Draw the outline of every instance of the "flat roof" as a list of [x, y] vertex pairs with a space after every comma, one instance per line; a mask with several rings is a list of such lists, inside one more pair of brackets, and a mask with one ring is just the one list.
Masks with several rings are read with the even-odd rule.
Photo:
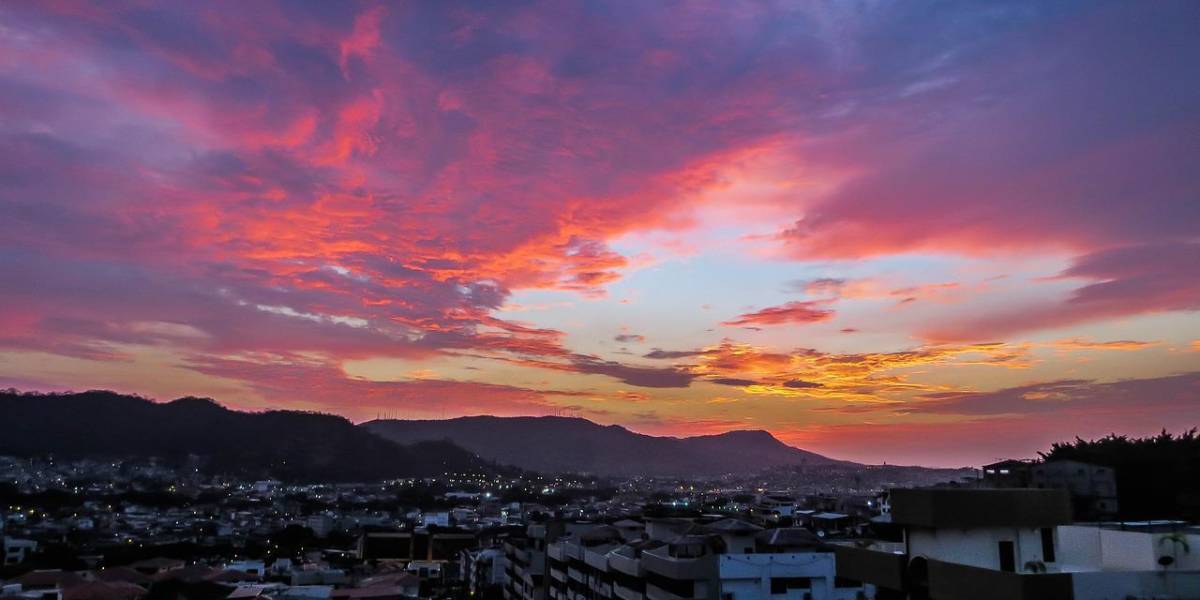
[[1003, 527], [1048, 527], [1072, 523], [1072, 514], [1068, 491], [1059, 489], [987, 489], [965, 488], [922, 488], [918, 489], [895, 489], [891, 491], [892, 521], [901, 525], [936, 528]]

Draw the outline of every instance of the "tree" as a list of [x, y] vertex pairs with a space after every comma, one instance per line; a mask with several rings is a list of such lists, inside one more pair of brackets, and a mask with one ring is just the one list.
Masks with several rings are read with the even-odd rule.
[[1076, 439], [1073, 443], [1054, 443], [1050, 450], [1040, 454], [1046, 461], [1070, 460], [1112, 467], [1116, 472], [1119, 510], [1118, 519], [1154, 519], [1171, 518], [1200, 521], [1200, 439], [1195, 428], [1177, 435], [1164, 431], [1155, 436], [1136, 438], [1114, 434], [1095, 440]]

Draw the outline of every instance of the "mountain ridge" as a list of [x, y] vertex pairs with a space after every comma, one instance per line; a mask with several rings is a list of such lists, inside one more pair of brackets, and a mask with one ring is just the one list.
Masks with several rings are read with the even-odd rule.
[[359, 426], [398, 443], [411, 443], [417, 441], [446, 440], [500, 464], [542, 472], [581, 472], [620, 476], [643, 475], [670, 475], [687, 476], [714, 475], [781, 466], [820, 465], [853, 465], [785, 444], [766, 430], [737, 430], [716, 434], [686, 437], [653, 436], [632, 431], [620, 425], [602, 425], [583, 418], [547, 416], [502, 417], [480, 415], [438, 420], [411, 420], [379, 419], [363, 422]]
[[208, 398], [186, 397], [164, 402], [102, 390], [63, 393], [27, 394], [0, 390], [0, 453], [18, 456], [110, 457], [151, 456], [180, 461], [193, 454], [203, 459], [208, 470], [274, 477], [287, 480], [332, 481], [356, 481], [432, 475], [459, 470], [487, 471], [493, 468], [468, 451], [438, 439], [403, 446], [373, 435], [340, 416], [321, 413], [277, 410], [250, 412], [232, 410]]

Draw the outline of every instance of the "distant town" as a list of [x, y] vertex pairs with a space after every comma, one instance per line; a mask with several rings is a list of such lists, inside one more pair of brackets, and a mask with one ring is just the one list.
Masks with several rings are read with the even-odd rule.
[[[1200, 598], [1200, 529], [1175, 516], [1190, 507], [1163, 509], [1164, 518], [1124, 519], [1118, 473], [1111, 467], [1072, 460], [1010, 460], [955, 472], [871, 467], [849, 471], [838, 465], [757, 470], [708, 478], [626, 477], [461, 471], [373, 482], [305, 483], [209, 474], [198, 456], [169, 461], [150, 458], [113, 460], [0, 457], [0, 530], [3, 540], [0, 598], [7, 600], [274, 599], [370, 598], [381, 599], [441, 598], [503, 600], [839, 600], [911, 598]], [[1164, 443], [1193, 444], [1191, 434]]]

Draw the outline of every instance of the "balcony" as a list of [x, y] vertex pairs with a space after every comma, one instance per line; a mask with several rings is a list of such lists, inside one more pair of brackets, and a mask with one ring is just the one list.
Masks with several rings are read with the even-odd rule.
[[639, 558], [630, 557], [615, 553], [608, 554], [608, 564], [610, 569], [633, 576], [637, 576], [641, 575], [641, 570]]
[[679, 596], [652, 584], [646, 584], [646, 591], [645, 596], [646, 600], [692, 600], [692, 596]]
[[692, 558], [678, 558], [669, 556], [667, 548], [663, 547], [643, 552], [641, 563], [644, 569], [668, 578], [678, 580], [698, 580], [711, 578], [717, 571], [717, 555], [709, 555]]
[[644, 600], [644, 596], [642, 592], [626, 588], [619, 584], [613, 584], [613, 595], [621, 600]]
[[930, 597], [951, 599], [960, 598], [978, 600], [1037, 600], [1068, 599], [1073, 597], [1072, 575], [1061, 573], [1037, 574], [1019, 574], [931, 560], [928, 563], [928, 576]]

